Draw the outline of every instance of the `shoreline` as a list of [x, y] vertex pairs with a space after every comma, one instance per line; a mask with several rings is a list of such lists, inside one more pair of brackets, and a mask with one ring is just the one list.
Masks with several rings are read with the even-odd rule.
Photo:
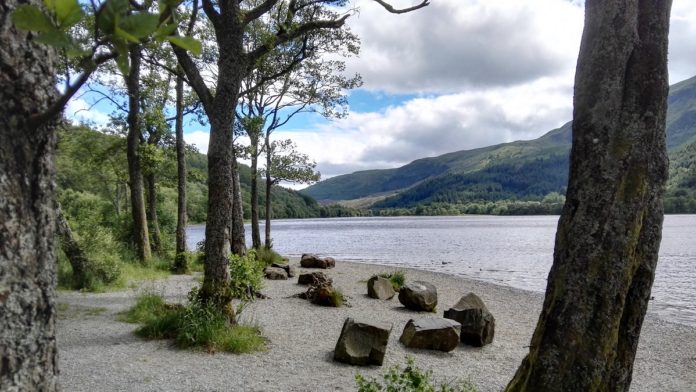
[[[342, 290], [353, 307], [323, 308], [289, 296], [304, 291], [304, 286], [297, 286], [296, 278], [286, 281], [264, 281], [263, 293], [272, 299], [253, 301], [241, 315], [241, 319], [259, 324], [269, 342], [267, 352], [239, 355], [219, 353], [215, 354], [177, 350], [168, 341], [144, 341], [131, 334], [137, 326], [116, 321], [115, 315], [133, 303], [138, 290], [98, 294], [58, 293], [59, 317], [57, 329], [62, 387], [72, 391], [190, 391], [232, 390], [237, 391], [355, 391], [354, 374], [378, 377], [393, 365], [404, 363], [406, 355], [413, 356], [418, 367], [433, 370], [434, 378], [439, 381], [470, 378], [482, 391], [498, 391], [507, 384], [524, 357], [541, 308], [544, 294], [446, 274], [409, 268], [338, 260], [335, 269], [321, 270], [334, 279], [334, 286]], [[645, 321], [634, 369], [632, 391], [685, 391], [696, 385], [696, 328], [663, 320], [649, 313]], [[451, 353], [406, 349], [397, 341], [409, 318], [442, 317], [441, 313], [470, 291], [480, 296], [496, 319], [495, 339], [491, 345], [479, 348], [461, 345]], [[333, 349], [346, 316], [392, 322], [393, 326], [383, 366], [355, 367], [332, 361]], [[367, 298], [365, 281], [375, 273], [404, 270], [407, 281], [424, 280], [433, 283], [439, 289], [437, 313], [408, 312], [396, 299], [381, 301]], [[188, 290], [198, 283], [193, 276], [174, 276], [162, 281], [147, 282], [141, 286], [162, 293], [167, 301], [184, 302]], [[298, 274], [313, 270], [298, 268]]]

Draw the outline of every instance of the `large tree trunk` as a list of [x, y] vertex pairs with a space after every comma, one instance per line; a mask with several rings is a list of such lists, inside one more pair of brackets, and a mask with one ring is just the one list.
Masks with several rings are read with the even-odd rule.
[[174, 265], [174, 271], [177, 273], [186, 273], [188, 269], [186, 254], [186, 227], [187, 223], [186, 188], [186, 174], [185, 143], [183, 135], [183, 111], [184, 107], [183, 100], [183, 78], [178, 77], [176, 84], [176, 122], [175, 126], [176, 138], [177, 170], [177, 179], [178, 201], [177, 216], [176, 239], [176, 253]]
[[157, 208], [156, 174], [150, 173], [145, 176], [147, 187], [147, 217], [152, 238], [152, 250], [160, 254], [163, 251], [161, 238], [161, 234], [158, 221]]
[[258, 183], [258, 148], [259, 140], [258, 136], [250, 137], [251, 150], [251, 164], [250, 168], [251, 180], [250, 198], [251, 210], [252, 247], [255, 249], [259, 249], [261, 245], [259, 222]]
[[[56, 280], [55, 233], [55, 123], [34, 125], [28, 122], [29, 117], [44, 111], [57, 97], [54, 66], [55, 52], [31, 40], [32, 34], [16, 30], [10, 16], [19, 3], [15, 0], [6, 0], [0, 3], [0, 98], [0, 222], [0, 391], [54, 391], [58, 389], [58, 375], [55, 324], [56, 317], [54, 300]], [[28, 2], [40, 6], [40, 1], [32, 0]]]
[[271, 205], [271, 194], [273, 182], [272, 181], [270, 169], [271, 165], [271, 157], [272, 157], [269, 137], [268, 133], [265, 138], [266, 164], [265, 198], [265, 246], [268, 250], [272, 248], [271, 230], [271, 216], [272, 212]]
[[72, 287], [75, 289], [81, 289], [85, 287], [86, 281], [86, 275], [89, 262], [83, 250], [74, 237], [68, 222], [63, 213], [60, 205], [58, 205], [56, 211], [57, 232], [59, 236], [62, 249], [70, 263], [72, 268]]
[[138, 260], [145, 264], [150, 263], [151, 253], [144, 198], [143, 179], [141, 168], [139, 146], [141, 141], [140, 114], [140, 79], [141, 49], [139, 45], [132, 45], [130, 51], [130, 71], [126, 78], [126, 82], [129, 98], [129, 110], [127, 118], [128, 129], [127, 140], [127, 153], [128, 167], [131, 195], [131, 210], [133, 221], [133, 232]]
[[642, 323], [646, 312], [658, 254], [663, 216], [662, 201], [668, 166], [665, 140], [666, 99], [668, 86], [666, 62], [670, 1], [625, 0], [587, 0], [585, 26], [576, 74], [574, 106], [573, 141], [569, 182], [565, 205], [558, 225], [553, 265], [549, 275], [544, 306], [530, 345], [530, 352], [508, 386], [507, 391], [627, 391], [630, 385], [635, 355]]
[[239, 170], [237, 162], [235, 157], [233, 164], [232, 177], [233, 175], [233, 216], [231, 222], [232, 227], [231, 232], [231, 248], [233, 253], [237, 255], [245, 255], [247, 251], [246, 246], [244, 223], [243, 206]]

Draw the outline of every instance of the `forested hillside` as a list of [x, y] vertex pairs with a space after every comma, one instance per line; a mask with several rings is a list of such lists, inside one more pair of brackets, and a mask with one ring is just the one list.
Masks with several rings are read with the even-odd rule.
[[[365, 198], [377, 198], [370, 207], [374, 213], [384, 215], [483, 213], [508, 214], [531, 213], [559, 213], [568, 180], [568, 159], [571, 141], [571, 122], [536, 139], [529, 141], [519, 141], [471, 150], [454, 152], [435, 157], [420, 159], [396, 169], [364, 171], [335, 177], [315, 184], [302, 192], [324, 202], [341, 201]], [[671, 161], [670, 179], [665, 204], [667, 212], [696, 212], [696, 86], [696, 77], [671, 86], [667, 124], [667, 140]]]

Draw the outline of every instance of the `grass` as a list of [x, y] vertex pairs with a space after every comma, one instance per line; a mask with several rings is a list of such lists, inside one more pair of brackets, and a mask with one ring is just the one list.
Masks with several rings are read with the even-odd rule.
[[368, 379], [359, 373], [355, 376], [358, 392], [374, 392], [385, 391], [389, 392], [393, 391], [406, 392], [477, 392], [480, 390], [472, 382], [468, 380], [456, 382], [444, 383], [437, 385], [432, 381], [432, 370], [423, 370], [415, 365], [415, 361], [412, 357], [408, 356], [404, 367], [397, 365], [390, 368], [382, 377], [383, 383], [375, 378]]
[[234, 353], [245, 353], [264, 350], [266, 341], [257, 325], [241, 324], [230, 325], [224, 316], [213, 308], [195, 301], [185, 305], [172, 305], [165, 303], [161, 296], [151, 293], [144, 293], [138, 297], [135, 305], [119, 316], [120, 321], [143, 324], [135, 331], [136, 335], [148, 339], [173, 339], [176, 345], [181, 348], [201, 348], [209, 352], [222, 351]]
[[89, 316], [97, 316], [107, 311], [107, 309], [102, 307], [98, 307], [96, 308], [91, 308], [86, 311], [85, 314]]
[[333, 288], [331, 292], [331, 301], [335, 307], [340, 307], [346, 304], [346, 300], [344, 295], [340, 289], [334, 288]]
[[404, 271], [395, 271], [392, 273], [381, 273], [377, 275], [384, 278], [389, 279], [391, 283], [394, 290], [398, 292], [405, 284], [406, 279]]
[[262, 262], [265, 266], [269, 266], [274, 263], [281, 264], [287, 264], [286, 260], [282, 256], [276, 252], [271, 248], [270, 249], [263, 246], [255, 250], [256, 258], [258, 261]]

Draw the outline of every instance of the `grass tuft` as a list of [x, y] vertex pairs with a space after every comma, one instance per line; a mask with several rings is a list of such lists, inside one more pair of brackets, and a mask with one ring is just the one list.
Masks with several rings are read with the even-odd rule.
[[404, 272], [399, 270], [392, 273], [381, 273], [377, 275], [384, 278], [389, 279], [391, 283], [394, 290], [398, 292], [405, 284], [406, 280]]
[[359, 373], [356, 374], [355, 379], [359, 392], [399, 391], [400, 392], [477, 392], [480, 390], [471, 381], [467, 380], [458, 382], [444, 383], [437, 385], [432, 382], [432, 370], [423, 370], [416, 366], [413, 358], [409, 356], [406, 359], [406, 367], [396, 365], [390, 368], [382, 377], [383, 383], [375, 378], [368, 379]]

